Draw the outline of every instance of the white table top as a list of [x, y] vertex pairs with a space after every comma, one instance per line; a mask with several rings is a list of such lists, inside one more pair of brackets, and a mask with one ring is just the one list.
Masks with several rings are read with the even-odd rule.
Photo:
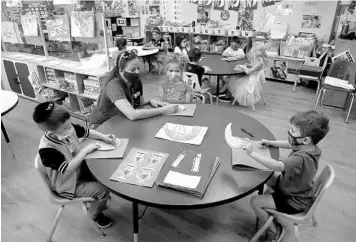
[[[143, 46], [127, 46], [127, 50], [129, 50], [136, 49], [138, 52], [138, 56], [140, 57], [152, 55], [158, 52], [159, 51], [158, 47], [157, 49], [147, 50], [142, 50]], [[109, 48], [110, 56], [111, 57], [114, 52], [118, 51], [118, 48], [116, 47], [111, 47], [113, 48]]]
[[1, 113], [2, 115], [5, 114], [17, 105], [19, 99], [17, 94], [14, 92], [5, 90], [1, 90]]

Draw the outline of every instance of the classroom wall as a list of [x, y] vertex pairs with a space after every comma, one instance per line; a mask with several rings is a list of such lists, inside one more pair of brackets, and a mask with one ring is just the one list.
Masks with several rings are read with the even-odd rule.
[[[254, 29], [259, 30], [259, 26], [265, 15], [269, 11], [272, 15], [276, 16], [278, 20], [288, 23], [288, 33], [292, 34], [296, 34], [300, 32], [313, 32], [317, 35], [318, 39], [323, 39], [328, 40], [331, 33], [331, 30], [337, 5], [337, 0], [331, 1], [316, 1], [312, 4], [308, 4], [307, 2], [298, 0], [282, 0], [284, 1], [268, 7], [262, 7], [261, 1], [258, 1], [258, 6], [256, 10], [254, 10], [254, 19], [253, 23]], [[226, 25], [236, 26], [237, 24], [238, 13], [235, 11], [229, 11], [228, 8], [228, 3], [226, 3], [224, 8], [230, 12], [230, 18], [226, 21], [222, 21], [220, 17], [221, 10], [215, 10], [211, 6], [211, 20], [220, 22], [221, 24]], [[303, 14], [319, 14], [322, 18], [321, 28], [315, 29], [305, 28], [301, 28], [302, 18]], [[183, 0], [183, 20], [189, 23], [197, 20], [197, 4], [191, 3], [187, 0]], [[277, 4], [288, 4], [293, 4], [293, 14], [290, 16], [281, 16], [276, 14], [277, 10]]]

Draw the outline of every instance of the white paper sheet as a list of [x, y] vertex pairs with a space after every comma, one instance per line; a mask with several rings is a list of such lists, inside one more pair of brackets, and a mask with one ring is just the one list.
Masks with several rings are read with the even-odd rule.
[[195, 126], [188, 126], [179, 124], [167, 123], [158, 131], [158, 132], [155, 137], [172, 141], [190, 144], [199, 145], [201, 144], [206, 133], [208, 129], [208, 127]]
[[325, 79], [324, 83], [329, 85], [346, 89], [350, 90], [354, 90], [355, 89], [353, 85], [351, 84], [349, 84], [349, 82], [344, 80], [335, 78], [329, 76], [328, 75]]
[[164, 180], [164, 183], [187, 188], [194, 189], [197, 187], [201, 179], [201, 177], [199, 176], [192, 176], [177, 172], [173, 171], [169, 171], [166, 176]]

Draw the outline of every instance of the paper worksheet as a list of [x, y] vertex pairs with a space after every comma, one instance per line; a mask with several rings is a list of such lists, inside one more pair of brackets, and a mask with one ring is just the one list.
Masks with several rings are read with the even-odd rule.
[[178, 111], [175, 113], [170, 115], [177, 116], [188, 116], [193, 117], [194, 113], [195, 113], [196, 105], [197, 104], [180, 104], [179, 107]]
[[198, 185], [200, 181], [201, 177], [199, 176], [194, 176], [188, 175], [181, 173], [173, 171], [169, 171], [164, 180], [164, 183], [170, 184], [171, 185], [178, 186], [186, 188], [195, 189]]
[[158, 132], [155, 137], [172, 141], [190, 144], [199, 145], [201, 144], [206, 133], [208, 129], [208, 127], [195, 126], [190, 126], [178, 124], [170, 123], [166, 123]]

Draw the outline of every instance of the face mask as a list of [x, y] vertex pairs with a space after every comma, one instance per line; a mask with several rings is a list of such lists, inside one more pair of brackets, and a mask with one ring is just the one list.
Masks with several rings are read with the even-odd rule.
[[296, 140], [300, 138], [305, 138], [303, 137], [296, 137], [291, 134], [289, 130], [288, 133], [288, 140], [291, 146], [296, 146], [301, 145], [304, 143], [300, 143]]
[[180, 73], [174, 72], [168, 72], [168, 74], [167, 74], [170, 81], [179, 81], [181, 80], [181, 76]]
[[65, 132], [60, 134], [56, 134], [55, 132], [55, 134], [59, 140], [64, 140], [71, 136], [74, 131], [74, 129], [72, 126], [70, 129]]
[[137, 73], [124, 71], [123, 75], [126, 79], [128, 81], [131, 83], [137, 83], [139, 80], [140, 79], [140, 75]]

